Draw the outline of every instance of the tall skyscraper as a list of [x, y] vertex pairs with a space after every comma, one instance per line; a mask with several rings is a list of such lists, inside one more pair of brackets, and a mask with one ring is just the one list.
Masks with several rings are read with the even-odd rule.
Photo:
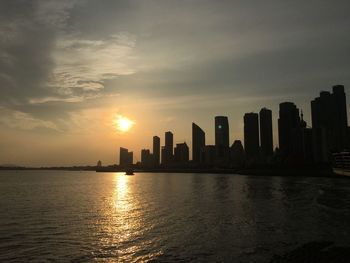
[[172, 162], [173, 160], [173, 133], [169, 131], [165, 133], [165, 141], [164, 152], [162, 155], [162, 164], [164, 164], [166, 165]]
[[228, 118], [225, 116], [216, 116], [215, 119], [215, 138], [216, 156], [218, 160], [223, 161], [228, 158], [229, 146], [229, 127]]
[[153, 139], [153, 157], [154, 165], [155, 167], [159, 166], [160, 162], [160, 138], [158, 136], [154, 136]]
[[194, 123], [192, 123], [192, 159], [194, 163], [200, 163], [201, 161], [201, 152], [205, 145], [205, 133], [199, 126]]
[[248, 160], [255, 159], [258, 157], [259, 153], [259, 121], [258, 114], [256, 113], [246, 113], [244, 116], [244, 145], [246, 156]]
[[284, 102], [279, 105], [279, 117], [278, 121], [279, 141], [279, 145], [280, 151], [283, 157], [285, 157], [301, 152], [301, 143], [299, 140], [298, 135], [300, 128], [300, 121], [299, 110], [294, 103], [290, 102]]
[[343, 150], [349, 146], [348, 143], [349, 141], [347, 131], [347, 120], [346, 97], [343, 85], [333, 86], [333, 93], [326, 91], [320, 92], [320, 96], [311, 101], [312, 122], [313, 132], [313, 137], [314, 157], [316, 162], [330, 162], [331, 152], [338, 152]]
[[129, 152], [128, 149], [121, 147], [120, 148], [120, 153], [119, 157], [120, 159], [119, 164], [120, 166], [125, 167], [129, 166], [133, 164], [133, 152]]
[[259, 113], [260, 121], [260, 141], [261, 149], [263, 156], [272, 156], [273, 152], [273, 139], [272, 118], [272, 111], [266, 108], [262, 108]]
[[348, 140], [348, 135], [347, 130], [348, 128], [347, 113], [346, 96], [343, 85], [335, 85], [334, 87], [333, 85], [334, 109], [334, 115], [335, 121], [334, 125], [335, 133], [335, 139], [336, 137], [335, 146], [336, 150], [339, 151], [343, 150], [348, 147], [350, 146], [348, 144], [347, 146]]

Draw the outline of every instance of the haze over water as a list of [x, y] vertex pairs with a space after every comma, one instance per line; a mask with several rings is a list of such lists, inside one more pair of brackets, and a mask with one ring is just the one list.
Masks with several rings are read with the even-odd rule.
[[319, 241], [331, 241], [338, 245], [350, 245], [350, 181], [345, 179], [277, 177], [206, 174], [167, 174], [139, 173], [134, 176], [126, 176], [122, 173], [71, 172], [62, 171], [1, 171], [0, 179], [0, 262], [31, 261], [35, 262], [52, 261], [62, 262], [115, 261], [145, 261], [149, 260], [164, 261], [180, 261], [269, 262], [274, 255], [280, 255], [308, 242]]

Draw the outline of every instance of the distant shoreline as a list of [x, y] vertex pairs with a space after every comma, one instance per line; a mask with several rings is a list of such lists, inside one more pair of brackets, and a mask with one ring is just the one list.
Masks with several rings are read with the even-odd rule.
[[[277, 176], [300, 177], [327, 177], [332, 178], [347, 177], [335, 174], [331, 168], [324, 169], [318, 168], [254, 168], [232, 169], [217, 168], [207, 169], [172, 169], [135, 169], [134, 172], [137, 173], [187, 173], [210, 174], [235, 174], [244, 175], [267, 176]], [[125, 172], [121, 169], [110, 169], [100, 169], [95, 172]]]
[[[344, 178], [348, 176], [342, 176], [334, 173], [330, 167], [302, 167], [298, 168], [280, 167], [272, 167], [270, 168], [244, 168], [240, 169], [210, 168], [174, 168], [140, 169], [134, 169], [134, 173], [186, 173], [209, 174], [237, 174], [242, 175], [265, 176], [297, 177], [314, 177], [337, 178]], [[50, 171], [48, 170], [65, 171], [85, 171], [108, 172], [125, 172], [125, 169], [110, 167], [101, 167], [99, 168], [95, 166], [76, 166], [72, 167], [0, 167], [0, 171], [2, 170], [13, 171], [36, 170], [43, 170]]]

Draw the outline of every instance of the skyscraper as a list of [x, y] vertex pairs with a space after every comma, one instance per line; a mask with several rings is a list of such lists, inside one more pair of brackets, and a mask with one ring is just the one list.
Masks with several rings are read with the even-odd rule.
[[231, 159], [231, 163], [233, 167], [240, 167], [244, 165], [245, 159], [245, 155], [243, 146], [240, 140], [235, 140], [231, 147], [230, 152]]
[[187, 164], [189, 160], [189, 149], [186, 143], [180, 143], [176, 145], [174, 153], [174, 159], [177, 164]]
[[301, 118], [300, 125], [301, 129], [300, 130], [300, 134], [302, 142], [302, 147], [303, 159], [305, 163], [312, 163], [313, 161], [313, 149], [312, 132], [312, 128], [307, 128], [307, 124], [305, 120], [304, 122], [303, 115], [303, 114], [301, 111]]
[[159, 166], [160, 162], [160, 138], [158, 136], [154, 136], [153, 139], [153, 157], [154, 165], [155, 167]]
[[201, 161], [201, 151], [203, 147], [204, 149], [205, 143], [205, 133], [199, 126], [194, 123], [192, 123], [192, 159], [194, 163], [200, 163]]
[[205, 165], [210, 167], [210, 166], [214, 165], [216, 157], [216, 149], [215, 145], [206, 145], [201, 151], [201, 159], [204, 164]]
[[273, 139], [272, 118], [272, 111], [266, 108], [262, 108], [259, 113], [260, 121], [260, 141], [261, 149], [263, 156], [272, 156], [273, 152]]
[[141, 152], [141, 165], [144, 167], [151, 167], [152, 165], [153, 158], [152, 154], [151, 154], [149, 149], [142, 149]]
[[341, 151], [348, 147], [347, 122], [346, 96], [345, 94], [343, 85], [333, 86], [333, 93], [326, 91], [320, 92], [320, 96], [311, 101], [312, 122], [313, 132], [313, 137], [314, 157], [316, 162], [329, 162], [331, 153]]
[[216, 156], [218, 160], [223, 161], [228, 158], [229, 146], [229, 127], [228, 118], [225, 116], [216, 116], [215, 119], [215, 138]]
[[279, 110], [278, 128], [279, 134], [279, 146], [281, 154], [284, 158], [291, 155], [296, 153], [301, 152], [301, 143], [298, 138], [298, 132], [300, 128], [300, 121], [299, 110], [294, 103], [290, 102], [284, 102], [279, 104]]
[[255, 159], [258, 157], [259, 153], [259, 121], [258, 114], [256, 113], [246, 113], [244, 116], [244, 146], [247, 160]]
[[169, 131], [165, 133], [165, 142], [164, 151], [162, 155], [162, 164], [166, 164], [164, 165], [170, 164], [173, 160], [173, 133]]
[[125, 167], [129, 166], [133, 164], [133, 152], [129, 152], [128, 149], [121, 147], [120, 148], [120, 153], [119, 157], [120, 157], [119, 165], [123, 167]]

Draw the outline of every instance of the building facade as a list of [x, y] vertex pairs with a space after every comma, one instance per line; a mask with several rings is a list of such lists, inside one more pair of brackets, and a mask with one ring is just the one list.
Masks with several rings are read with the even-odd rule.
[[349, 140], [347, 132], [348, 126], [347, 120], [346, 97], [343, 85], [333, 86], [333, 92], [324, 91], [320, 92], [320, 96], [311, 101], [312, 124], [313, 130], [313, 146], [314, 158], [316, 162], [329, 162], [331, 157], [331, 153], [341, 151], [349, 147]]
[[218, 161], [226, 161], [227, 158], [228, 160], [229, 146], [229, 127], [228, 118], [225, 116], [216, 116], [215, 119], [215, 141], [216, 153], [216, 157]]
[[205, 143], [205, 133], [197, 124], [193, 123], [192, 124], [192, 158], [193, 162], [197, 164], [201, 162], [201, 151], [203, 147], [204, 149]]
[[160, 138], [158, 136], [154, 136], [153, 139], [153, 162], [155, 167], [158, 167], [160, 163]]
[[260, 139], [261, 152], [264, 157], [268, 157], [273, 155], [273, 138], [272, 117], [272, 111], [266, 108], [262, 108], [259, 113]]
[[258, 158], [259, 154], [259, 121], [258, 114], [256, 113], [246, 113], [244, 116], [244, 144], [245, 152], [247, 160], [255, 160]]

